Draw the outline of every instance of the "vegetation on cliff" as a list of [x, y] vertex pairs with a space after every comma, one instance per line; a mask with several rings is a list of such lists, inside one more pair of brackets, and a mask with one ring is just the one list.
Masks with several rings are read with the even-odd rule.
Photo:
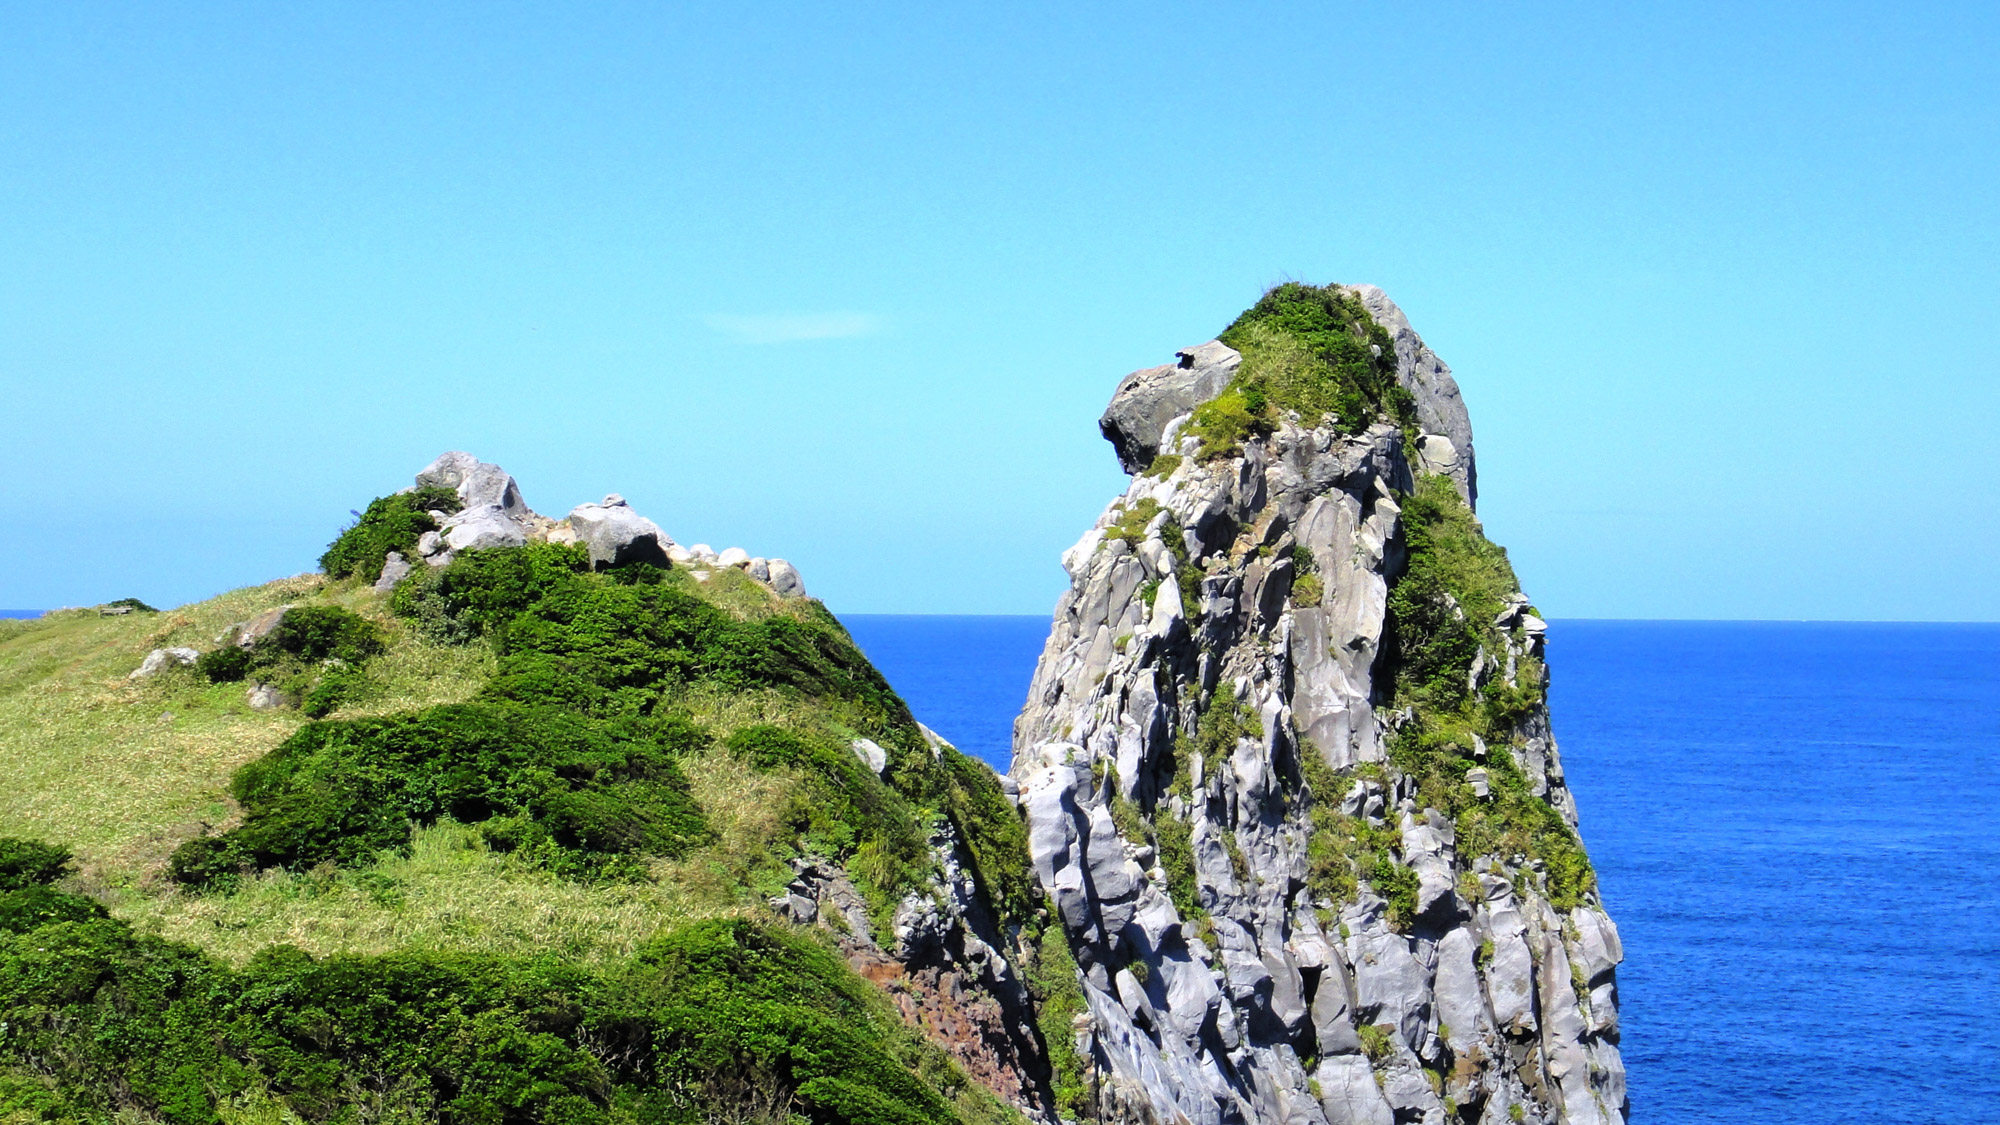
[[[412, 502], [386, 497], [328, 555], [363, 558], [343, 581], [308, 575], [173, 611], [158, 620], [57, 614], [0, 633], [0, 780], [38, 800], [0, 804], [0, 830], [62, 844], [0, 844], [0, 860], [35, 876], [0, 895], [1, 1119], [102, 1121], [118, 1115], [169, 1122], [432, 1120], [453, 1122], [799, 1120], [822, 1122], [1000, 1121], [1011, 1116], [831, 951], [829, 934], [780, 922], [766, 905], [801, 856], [839, 863], [863, 896], [878, 938], [902, 897], [930, 894], [932, 832], [949, 823], [967, 847], [975, 877], [1004, 917], [1032, 915], [1024, 830], [991, 773], [925, 734], [829, 613], [723, 568], [700, 583], [684, 571], [634, 565], [595, 573], [580, 546], [462, 551], [448, 567], [419, 569], [391, 599], [366, 586], [383, 553], [419, 533]], [[140, 681], [123, 676], [148, 648], [179, 644], [223, 654]], [[244, 703], [244, 678], [285, 683], [313, 709], [258, 711]], [[235, 622], [282, 611], [275, 628], [246, 648], [222, 642]], [[878, 777], [849, 746], [864, 738], [884, 749], [889, 765]]]
[[1274, 287], [1222, 332], [1219, 341], [1243, 354], [1240, 368], [1221, 394], [1196, 408], [1186, 432], [1202, 439], [1198, 455], [1203, 460], [1234, 454], [1249, 437], [1273, 432], [1285, 413], [1296, 413], [1302, 426], [1331, 425], [1337, 432], [1354, 435], [1383, 418], [1407, 428], [1415, 423], [1415, 400], [1397, 380], [1393, 338], [1376, 322], [1353, 291], [1337, 286], [1314, 286], [1292, 282]]

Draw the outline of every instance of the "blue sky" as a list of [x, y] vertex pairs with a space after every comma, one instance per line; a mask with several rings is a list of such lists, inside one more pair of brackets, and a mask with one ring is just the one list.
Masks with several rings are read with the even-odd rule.
[[1975, 5], [1266, 5], [750, 6], [719, 14], [651, 5], [81, 5], [0, 6], [0, 403], [0, 607], [40, 608], [134, 595], [169, 604], [308, 568], [346, 518], [449, 447], [504, 464], [548, 514], [617, 489], [679, 538], [791, 558], [836, 611], [1046, 613], [1065, 581], [1056, 560], [1124, 482], [1094, 423], [1118, 377], [1213, 335], [1268, 284], [1285, 278], [1382, 284], [1458, 374], [1474, 416], [1486, 522], [1545, 611], [1568, 617], [2000, 619], [2000, 504], [1994, 490], [2000, 337], [2000, 16]]

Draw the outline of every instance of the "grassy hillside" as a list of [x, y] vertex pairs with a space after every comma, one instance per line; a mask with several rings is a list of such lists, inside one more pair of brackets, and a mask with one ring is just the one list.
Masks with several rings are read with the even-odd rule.
[[[475, 1120], [1004, 1120], [1012, 1115], [900, 1022], [883, 996], [830, 952], [830, 934], [780, 923], [765, 904], [792, 875], [785, 860], [806, 854], [844, 864], [882, 936], [897, 899], [926, 887], [932, 826], [952, 822], [970, 840], [980, 881], [1007, 910], [1026, 901], [1020, 825], [983, 768], [929, 746], [902, 704], [818, 602], [783, 598], [735, 569], [592, 571], [580, 548], [537, 545], [465, 555], [444, 572], [419, 571], [390, 598], [354, 577], [298, 576], [166, 612], [107, 616], [85, 609], [0, 625], [0, 836], [57, 844], [75, 857], [53, 887], [0, 888], [32, 899], [13, 913], [0, 894], [0, 992], [12, 1029], [0, 1035], [0, 1119], [29, 1120]], [[356, 1006], [354, 989], [387, 995], [433, 976], [463, 996], [426, 1019], [484, 1021], [554, 1038], [502, 1061], [434, 1043], [401, 1064], [380, 1063], [368, 1089], [324, 1077], [353, 1067], [359, 1041], [405, 1052], [434, 1031], [389, 1026], [408, 1014]], [[368, 640], [342, 657], [260, 641], [248, 657], [223, 642], [231, 626], [288, 605]], [[269, 988], [320, 993], [331, 1031], [302, 1032], [253, 999]], [[126, 677], [154, 647], [221, 653], [143, 681]], [[307, 708], [251, 709], [249, 684], [276, 681]], [[51, 948], [99, 981], [80, 990], [46, 976]], [[879, 779], [847, 747], [862, 736], [881, 744], [892, 763]], [[146, 1044], [147, 1065], [103, 1047], [107, 1035]], [[733, 1004], [740, 1019], [707, 1022]]]

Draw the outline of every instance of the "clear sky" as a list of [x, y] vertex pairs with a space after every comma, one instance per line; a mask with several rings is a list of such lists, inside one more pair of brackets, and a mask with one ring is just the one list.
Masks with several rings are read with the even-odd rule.
[[678, 538], [790, 558], [836, 611], [1046, 613], [1065, 582], [1057, 560], [1124, 481], [1094, 423], [1119, 376], [1212, 336], [1267, 285], [1286, 278], [1382, 284], [1457, 373], [1474, 416], [1486, 523], [1545, 612], [1568, 617], [1999, 619], [2000, 19], [1989, 4], [1484, 4], [736, 6], [345, 3], [0, 5], [0, 600], [5, 609], [86, 604], [132, 594], [165, 605], [306, 569], [355, 509], [452, 447], [504, 464], [545, 514], [618, 490]]

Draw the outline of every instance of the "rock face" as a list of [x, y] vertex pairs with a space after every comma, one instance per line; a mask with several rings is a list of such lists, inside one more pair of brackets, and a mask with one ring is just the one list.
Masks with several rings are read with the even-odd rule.
[[[1013, 769], [1036, 875], [1067, 936], [1090, 1012], [1078, 1032], [1102, 1120], [1139, 1123], [1612, 1123], [1627, 1117], [1614, 985], [1620, 943], [1587, 875], [1491, 826], [1527, 815], [1576, 862], [1575, 817], [1542, 701], [1542, 627], [1517, 592], [1509, 598], [1458, 681], [1478, 699], [1513, 701], [1497, 728], [1452, 736], [1399, 689], [1394, 596], [1413, 555], [1403, 510], [1428, 478], [1443, 477], [1467, 506], [1477, 498], [1470, 423], [1452, 377], [1378, 288], [1350, 290], [1395, 341], [1395, 378], [1416, 399], [1412, 433], [1384, 421], [1354, 434], [1301, 426], [1294, 414], [1207, 461], [1185, 429], [1190, 410], [1227, 387], [1241, 360], [1219, 342], [1182, 351], [1178, 362], [1123, 379], [1101, 425], [1129, 472], [1176, 452], [1170, 471], [1139, 476], [1062, 560], [1071, 576], [1015, 732]], [[1447, 594], [1434, 603], [1463, 623], [1465, 610]]]
[[583, 504], [572, 510], [568, 518], [571, 528], [588, 549], [593, 565], [599, 569], [636, 562], [645, 562], [664, 567], [671, 565], [667, 550], [675, 544], [658, 526], [632, 509], [622, 496], [615, 493], [606, 496], [601, 504]]

